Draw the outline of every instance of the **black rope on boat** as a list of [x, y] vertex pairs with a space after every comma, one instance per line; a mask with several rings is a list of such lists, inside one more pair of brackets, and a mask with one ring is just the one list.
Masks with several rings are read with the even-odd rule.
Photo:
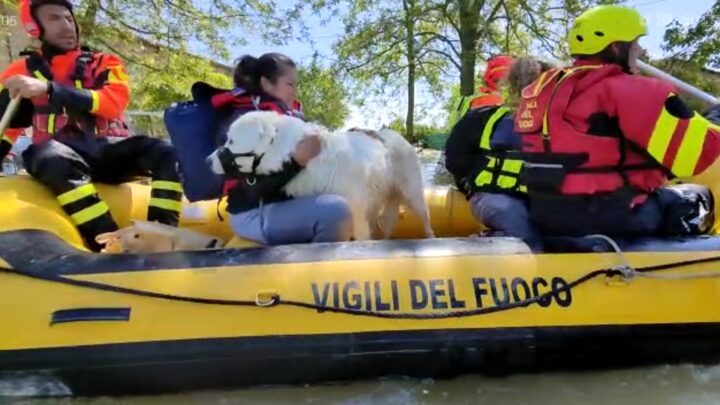
[[[278, 293], [270, 296], [270, 303], [262, 306], [272, 307], [281, 305], [298, 307], [323, 312], [391, 319], [411, 319], [415, 320], [430, 319], [439, 319], [474, 316], [501, 312], [540, 303], [549, 299], [556, 294], [568, 291], [588, 281], [600, 276], [612, 277], [617, 276], [623, 277], [625, 273], [621, 270], [611, 268], [592, 271], [560, 288], [554, 288], [547, 292], [521, 301], [490, 307], [439, 313], [390, 313], [331, 307], [293, 300], [283, 300]], [[181, 302], [212, 305], [259, 307], [257, 300], [235, 300], [194, 297], [154, 292], [59, 276], [26, 272], [11, 268], [0, 267], [0, 273], [18, 275], [50, 282], [55, 282], [78, 287], [110, 292]], [[633, 270], [638, 273], [646, 273], [712, 262], [720, 262], [720, 256], [712, 257], [637, 268]]]

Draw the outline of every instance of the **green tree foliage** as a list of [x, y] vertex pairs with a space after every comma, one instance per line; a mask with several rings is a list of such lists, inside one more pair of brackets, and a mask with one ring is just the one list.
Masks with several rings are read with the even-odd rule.
[[503, 53], [516, 54], [530, 52], [549, 54], [559, 58], [566, 56], [565, 45], [568, 30], [577, 15], [588, 8], [601, 3], [618, 3], [623, 0], [435, 0], [446, 28], [437, 39], [436, 45], [442, 48], [437, 50], [446, 55], [457, 69], [460, 76], [460, 94], [467, 96], [473, 94], [475, 88], [476, 64], [485, 60], [494, 54]]
[[432, 125], [420, 124], [415, 125], [413, 136], [411, 137], [405, 127], [404, 122], [401, 118], [397, 118], [390, 122], [387, 127], [398, 132], [406, 138], [410, 142], [415, 145], [426, 147], [428, 142], [428, 138], [434, 136], [444, 134], [444, 128], [436, 127]]
[[[284, 43], [290, 39], [293, 32], [291, 26], [296, 17], [295, 10], [278, 10], [271, 0], [80, 0], [75, 2], [76, 12], [82, 31], [81, 38], [85, 44], [116, 54], [124, 60], [131, 76], [133, 96], [130, 109], [162, 109], [172, 102], [188, 98], [191, 84], [196, 81], [204, 81], [217, 86], [226, 87], [230, 85], [229, 74], [231, 69], [216, 62], [230, 59], [229, 45], [245, 44], [244, 34], [248, 32], [260, 33], [270, 43]], [[206, 54], [216, 61], [194, 56], [192, 50]]]
[[432, 4], [427, 0], [364, 0], [360, 1], [348, 0], [339, 0], [338, 4], [347, 4], [350, 10], [345, 19], [345, 34], [335, 45], [339, 66], [356, 84], [354, 93], [362, 96], [370, 93], [385, 94], [389, 91], [396, 94], [404, 87], [407, 98], [407, 110], [405, 120], [405, 127], [410, 138], [414, 137], [416, 83], [423, 81], [436, 91], [441, 91], [440, 77], [447, 63], [444, 57], [433, 51], [429, 46], [438, 34], [438, 30], [442, 26], [432, 20], [432, 12], [428, 6]]
[[415, 87], [417, 83], [427, 82], [435, 95], [443, 94], [447, 100], [448, 85], [442, 81], [450, 76], [460, 76], [459, 95], [472, 95], [475, 88], [476, 64], [497, 53], [515, 54], [542, 51], [559, 57], [563, 57], [568, 27], [579, 13], [591, 6], [600, 3], [614, 3], [619, 1], [607, 0], [365, 0], [360, 1], [338, 0], [316, 0], [315, 9], [347, 4], [351, 10], [345, 18], [346, 34], [336, 45], [337, 60], [360, 89], [387, 94], [388, 89], [406, 89], [408, 109], [405, 119], [405, 127], [410, 138], [414, 138]]
[[302, 102], [305, 113], [308, 120], [317, 122], [331, 129], [337, 129], [341, 127], [349, 113], [346, 99], [348, 95], [343, 84], [334, 70], [324, 68], [315, 61], [311, 65], [299, 68], [299, 79], [298, 98]]
[[[676, 20], [670, 23], [665, 33], [664, 38], [663, 50], [669, 54], [661, 60], [653, 62], [654, 65], [699, 88], [713, 95], [720, 96], [720, 75], [717, 71], [720, 67], [720, 19], [720, 0], [716, 0], [709, 10], [703, 14], [695, 24], [684, 26]], [[707, 107], [697, 100], [685, 96], [685, 98], [694, 108], [701, 110]]]
[[685, 60], [687, 61], [691, 60], [700, 66], [720, 69], [720, 34], [720, 0], [716, 0], [709, 10], [702, 15], [696, 24], [689, 26], [684, 26], [676, 20], [671, 23], [665, 33], [664, 38], [665, 42], [663, 48], [667, 52], [672, 53], [672, 58]]

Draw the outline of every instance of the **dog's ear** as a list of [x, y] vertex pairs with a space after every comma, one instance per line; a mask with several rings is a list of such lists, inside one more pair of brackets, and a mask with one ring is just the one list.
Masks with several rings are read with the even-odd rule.
[[255, 150], [258, 153], [265, 153], [275, 141], [278, 136], [282, 123], [282, 115], [271, 112], [267, 115], [264, 115], [264, 119], [260, 120], [260, 138]]
[[112, 241], [116, 241], [120, 240], [120, 231], [115, 231], [113, 232], [103, 233], [95, 237], [95, 242], [102, 245], [105, 245]]

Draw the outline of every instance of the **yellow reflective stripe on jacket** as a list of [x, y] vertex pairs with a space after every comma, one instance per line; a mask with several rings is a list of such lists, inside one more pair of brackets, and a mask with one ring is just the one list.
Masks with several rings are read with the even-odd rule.
[[116, 66], [112, 66], [108, 68], [109, 72], [108, 79], [108, 83], [113, 84], [119, 83], [120, 84], [127, 84], [129, 81], [129, 76], [122, 65], [118, 65]]
[[503, 175], [500, 175], [497, 182], [499, 187], [502, 188], [506, 189], [510, 189], [516, 186], [517, 182], [517, 178]]
[[89, 196], [93, 195], [97, 193], [97, 191], [93, 184], [85, 184], [57, 196], [58, 202], [63, 206], [67, 205]]
[[181, 192], [183, 191], [180, 183], [171, 181], [156, 180], [151, 182], [151, 187], [155, 189], [172, 191]]
[[679, 119], [671, 114], [664, 108], [663, 109], [660, 116], [656, 122], [652, 133], [648, 141], [647, 151], [658, 163], [663, 164], [664, 159], [673, 136], [679, 123]]
[[48, 115], [47, 124], [47, 133], [52, 136], [54, 134], [55, 130], [55, 122], [56, 114], [50, 114]]
[[98, 111], [99, 107], [99, 96], [97, 92], [93, 90], [89, 90], [92, 101], [90, 112], [91, 113], [95, 113]]
[[172, 211], [180, 212], [182, 208], [182, 203], [179, 201], [167, 199], [157, 198], [151, 198], [149, 204], [151, 206], [167, 210]]
[[492, 182], [492, 172], [485, 170], [484, 170], [477, 176], [475, 182], [477, 186], [482, 186], [493, 183]]
[[473, 96], [463, 96], [461, 100], [457, 109], [457, 112], [455, 122], [456, 123], [466, 114], [469, 109], [471, 102], [475, 97], [475, 95], [471, 95]]
[[39, 71], [36, 70], [32, 72], [34, 76], [35, 76], [39, 79], [43, 81], [47, 81], [47, 78]]
[[71, 218], [76, 225], [81, 225], [99, 217], [110, 211], [109, 210], [109, 206], [103, 201], [97, 203], [74, 214], [71, 215]]
[[500, 107], [492, 114], [486, 123], [483, 129], [480, 140], [480, 148], [486, 150], [491, 150], [490, 143], [494, 127], [497, 121], [501, 118], [508, 112], [509, 112], [509, 108], [505, 107]]
[[672, 173], [679, 177], [692, 176], [694, 172], [701, 155], [707, 133], [710, 127], [710, 123], [703, 117], [695, 113], [694, 117], [690, 119], [688, 126], [683, 136], [680, 146], [676, 155], [671, 169]]
[[3, 133], [1, 139], [0, 137], [0, 141], [2, 141], [10, 143], [11, 145], [15, 143], [13, 141], [7, 134]]
[[[520, 174], [523, 166], [523, 161], [515, 159], [503, 159], [502, 164], [501, 171], [498, 175], [495, 184], [497, 187], [508, 190], [514, 190], [523, 193], [527, 193], [527, 188], [523, 185], [519, 185], [518, 175]], [[479, 173], [475, 180], [476, 186], [480, 187], [494, 184], [494, 170], [498, 163], [499, 159], [494, 157], [490, 157], [487, 166], [487, 170], [484, 170]]]
[[519, 174], [523, 166], [523, 162], [521, 160], [511, 159], [506, 159], [503, 164], [502, 169], [503, 171], [512, 173], [516, 174]]
[[460, 111], [464, 109], [464, 104], [467, 100], [467, 98], [462, 96], [458, 102], [457, 107], [452, 110], [449, 115], [447, 125], [447, 131], [451, 131], [454, 126], [455, 126], [462, 116]]

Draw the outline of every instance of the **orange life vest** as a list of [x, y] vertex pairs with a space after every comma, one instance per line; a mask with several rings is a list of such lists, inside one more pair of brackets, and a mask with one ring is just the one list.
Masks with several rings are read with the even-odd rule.
[[[52, 106], [47, 95], [31, 98], [34, 107], [33, 126], [33, 143], [39, 143], [47, 140], [71, 121], [78, 122], [86, 133], [93, 133], [100, 137], [128, 137], [130, 132], [125, 122], [121, 119], [109, 119], [95, 115], [76, 113]], [[97, 67], [96, 53], [86, 50], [78, 50], [76, 58], [74, 68], [62, 75], [53, 74], [53, 70], [39, 52], [27, 52], [28, 57], [25, 61], [27, 70], [33, 76], [65, 86], [86, 89], [97, 89], [104, 83], [97, 83], [94, 73]]]

